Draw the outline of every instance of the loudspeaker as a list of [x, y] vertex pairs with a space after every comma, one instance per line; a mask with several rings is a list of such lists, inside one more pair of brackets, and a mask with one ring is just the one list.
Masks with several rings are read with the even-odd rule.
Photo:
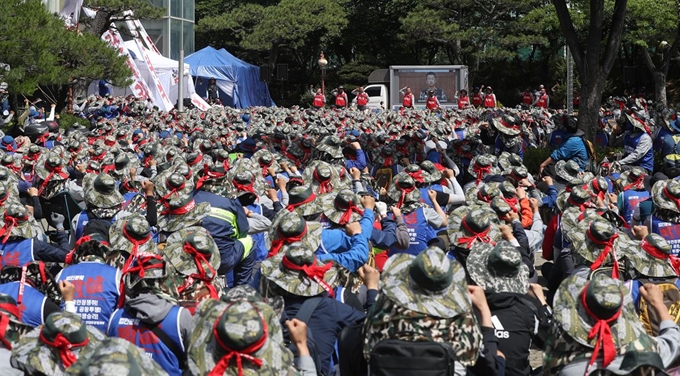
[[269, 65], [264, 65], [260, 67], [260, 81], [264, 82], [269, 83], [271, 78], [271, 70]]
[[277, 64], [277, 69], [276, 74], [277, 80], [281, 80], [285, 81], [288, 80], [288, 64]]

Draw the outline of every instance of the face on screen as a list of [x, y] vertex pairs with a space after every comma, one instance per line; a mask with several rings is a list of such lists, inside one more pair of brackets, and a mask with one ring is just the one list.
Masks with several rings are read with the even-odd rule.
[[428, 74], [426, 79], [428, 86], [432, 87], [435, 85], [436, 81], [436, 76], [432, 74]]

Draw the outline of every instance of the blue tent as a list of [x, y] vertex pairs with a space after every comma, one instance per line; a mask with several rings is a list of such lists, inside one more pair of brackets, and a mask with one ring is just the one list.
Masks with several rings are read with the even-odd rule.
[[220, 98], [223, 104], [237, 108], [246, 108], [252, 106], [275, 106], [266, 83], [260, 81], [260, 68], [242, 61], [223, 49], [218, 51], [212, 47], [208, 46], [186, 57], [185, 62], [191, 66], [191, 73], [196, 79], [196, 92], [203, 97], [207, 97], [207, 86], [210, 78], [214, 78], [220, 90]]

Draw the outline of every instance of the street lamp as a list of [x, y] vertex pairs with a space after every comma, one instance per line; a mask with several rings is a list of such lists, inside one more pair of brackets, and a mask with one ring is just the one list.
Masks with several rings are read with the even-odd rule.
[[323, 52], [321, 52], [320, 57], [318, 61], [318, 63], [321, 69], [321, 82], [322, 94], [325, 95], [325, 84], [324, 80], [325, 80], [326, 67], [328, 63], [328, 62], [325, 57]]

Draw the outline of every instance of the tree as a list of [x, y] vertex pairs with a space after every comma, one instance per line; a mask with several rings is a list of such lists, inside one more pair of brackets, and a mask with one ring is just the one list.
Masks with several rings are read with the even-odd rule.
[[[629, 0], [615, 0], [613, 10], [609, 21], [605, 21], [605, 0], [590, 0], [588, 10], [588, 31], [585, 38], [580, 38], [567, 5], [566, 0], [552, 0], [563, 32], [581, 79], [581, 98], [579, 112], [579, 128], [585, 131], [589, 139], [595, 141], [600, 106], [605, 85], [615, 60], [620, 44], [624, 26], [626, 7]], [[608, 33], [605, 28], [605, 24], [608, 24]], [[572, 7], [575, 3], [571, 2]]]
[[62, 20], [47, 11], [40, 0], [0, 0], [1, 7], [12, 11], [0, 12], [0, 59], [11, 66], [11, 71], [3, 78], [8, 84], [9, 90], [16, 93], [31, 94], [41, 85], [63, 85], [70, 84], [69, 78], [76, 81], [86, 80], [90, 81], [97, 78], [107, 79], [117, 84], [125, 84], [131, 73], [125, 65], [124, 59], [119, 57], [117, 52], [96, 36], [89, 34], [80, 34], [67, 30]]
[[[626, 33], [625, 38], [629, 43], [640, 47], [645, 65], [653, 78], [655, 89], [655, 100], [667, 105], [666, 83], [671, 60], [677, 53], [680, 46], [680, 0], [629, 0], [626, 21]], [[673, 40], [667, 40], [670, 36]]]

